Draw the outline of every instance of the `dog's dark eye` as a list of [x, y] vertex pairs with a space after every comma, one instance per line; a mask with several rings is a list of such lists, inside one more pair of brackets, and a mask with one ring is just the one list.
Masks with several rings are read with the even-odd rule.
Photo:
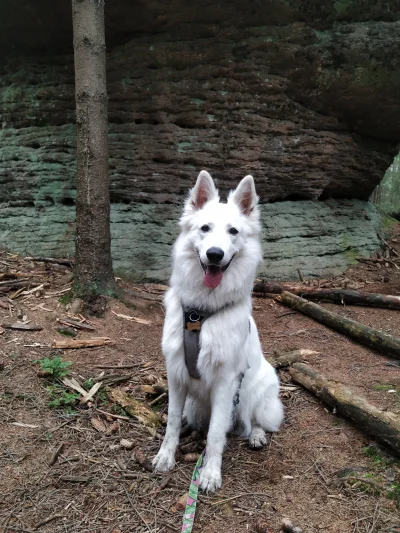
[[207, 232], [211, 229], [210, 228], [208, 225], [204, 225], [201, 227], [201, 231], [206, 232]]
[[237, 229], [232, 227], [232, 228], [229, 229], [229, 233], [232, 235], [237, 235], [239, 233]]

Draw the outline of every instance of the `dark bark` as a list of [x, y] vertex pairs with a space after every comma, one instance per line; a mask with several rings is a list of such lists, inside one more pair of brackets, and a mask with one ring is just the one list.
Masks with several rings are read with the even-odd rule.
[[400, 354], [400, 339], [384, 333], [347, 318], [343, 317], [336, 313], [327, 310], [316, 304], [310, 302], [300, 297], [285, 291], [277, 298], [289, 307], [309, 316], [333, 329], [342, 333], [361, 343], [382, 353], [387, 356], [399, 358]]
[[293, 294], [300, 296], [304, 296], [309, 299], [314, 300], [324, 300], [340, 304], [369, 306], [396, 309], [400, 309], [400, 297], [396, 296], [362, 292], [353, 290], [337, 289], [320, 289], [282, 283], [261, 283], [254, 284], [254, 292], [262, 295], [267, 294], [280, 294], [286, 290]]
[[75, 289], [84, 296], [103, 293], [114, 292], [115, 286], [111, 255], [109, 178], [108, 172], [107, 105], [106, 72], [106, 56], [104, 22], [104, 0], [72, 0], [74, 44], [77, 141], [76, 247]]
[[327, 378], [312, 368], [302, 363], [295, 363], [289, 370], [292, 380], [300, 384], [320, 398], [331, 408], [336, 408], [337, 412], [344, 416], [356, 424], [364, 432], [375, 437], [380, 442], [391, 447], [398, 454], [400, 454], [400, 418], [393, 413], [388, 411], [383, 411], [368, 402], [368, 400], [353, 393], [342, 384], [337, 382], [328, 380]]

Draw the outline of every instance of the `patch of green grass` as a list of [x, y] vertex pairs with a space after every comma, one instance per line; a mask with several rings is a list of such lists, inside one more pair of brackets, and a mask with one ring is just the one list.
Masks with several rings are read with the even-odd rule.
[[395, 483], [390, 486], [387, 494], [388, 498], [395, 501], [398, 506], [400, 505], [400, 483]]
[[46, 357], [42, 359], [36, 360], [33, 362], [40, 364], [42, 370], [46, 372], [50, 373], [51, 377], [55, 379], [60, 379], [68, 375], [72, 363], [67, 361], [63, 361], [60, 356], [54, 356], [51, 358]]
[[124, 408], [117, 404], [113, 404], [113, 410], [115, 414], [122, 416], [128, 416], [127, 413]]
[[376, 384], [378, 385], [374, 385], [373, 389], [376, 391], [387, 391], [395, 389], [395, 388], [393, 385], [389, 384]]
[[65, 305], [69, 303], [73, 300], [74, 296], [73, 291], [71, 290], [69, 291], [61, 296], [60, 295], [59, 302], [63, 305]]
[[65, 388], [58, 384], [54, 384], [47, 387], [47, 390], [52, 398], [48, 405], [53, 409], [58, 409], [62, 408], [65, 413], [71, 414], [75, 412], [73, 409], [81, 395], [78, 393], [72, 393], [68, 392]]
[[91, 388], [94, 384], [95, 383], [93, 379], [91, 378], [89, 379], [87, 379], [83, 384], [83, 388], [87, 389], [85, 390], [90, 390]]
[[375, 463], [383, 463], [387, 460], [386, 459], [379, 449], [374, 446], [368, 446], [363, 450], [365, 454], [366, 455], [372, 458]]

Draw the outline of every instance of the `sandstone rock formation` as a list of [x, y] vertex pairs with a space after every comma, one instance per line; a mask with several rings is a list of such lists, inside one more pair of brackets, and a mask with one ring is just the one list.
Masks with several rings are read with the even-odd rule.
[[[138, 2], [118, 0], [107, 2], [110, 159], [112, 203], [119, 204], [178, 204], [202, 167], [210, 170], [223, 194], [245, 174], [253, 173], [262, 202], [348, 198], [367, 199], [398, 151], [400, 136], [400, 1], [388, 3], [369, 0], [361, 5], [354, 0], [313, 1], [271, 0], [264, 2], [223, 1], [217, 3], [142, 0]], [[73, 211], [75, 159], [74, 99], [70, 2], [63, 0], [5, 1], [0, 6], [0, 47], [3, 58], [0, 69], [0, 202], [7, 206], [41, 209], [62, 205]]]

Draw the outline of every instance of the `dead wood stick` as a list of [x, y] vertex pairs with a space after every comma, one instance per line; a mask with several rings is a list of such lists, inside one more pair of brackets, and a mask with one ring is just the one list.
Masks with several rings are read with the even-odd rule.
[[395, 256], [400, 257], [399, 253], [391, 246], [388, 243], [379, 233], [377, 234], [379, 238], [382, 242]]
[[59, 258], [39, 257], [25, 257], [24, 259], [29, 261], [38, 262], [52, 263], [56, 264], [65, 265], [71, 267], [73, 266], [73, 261], [69, 259], [65, 258]]
[[55, 339], [51, 345], [52, 348], [61, 349], [76, 349], [88, 347], [94, 347], [103, 346], [112, 343], [110, 339], [106, 337], [96, 337], [98, 338], [82, 339], [56, 340]]
[[262, 294], [268, 293], [275, 294], [280, 294], [285, 291], [287, 291], [299, 296], [303, 296], [312, 300], [325, 300], [340, 304], [359, 305], [388, 308], [396, 309], [400, 309], [400, 297], [396, 296], [362, 292], [353, 290], [337, 289], [321, 289], [297, 286], [291, 286], [286, 284], [270, 283], [258, 283], [254, 286], [254, 290]]
[[301, 363], [296, 363], [288, 370], [293, 381], [300, 384], [306, 388], [324, 401], [329, 407], [334, 408], [341, 414], [350, 420], [355, 423], [355, 425], [368, 434], [373, 436], [380, 442], [389, 446], [400, 455], [400, 417], [389, 411], [383, 411], [370, 403], [364, 398], [355, 394], [341, 383], [329, 380], [324, 376], [308, 365]]
[[162, 399], [166, 397], [168, 393], [164, 392], [161, 394], [149, 403], [150, 408], [151, 407], [155, 405], [157, 403]]
[[94, 331], [97, 329], [96, 328], [92, 326], [81, 321], [71, 319], [66, 317], [61, 317], [63, 318], [57, 318], [57, 322], [64, 325], [71, 326], [78, 329], [90, 331]]
[[56, 462], [59, 456], [62, 452], [65, 445], [65, 443], [61, 443], [54, 452], [49, 462], [49, 466], [53, 466]]
[[59, 478], [61, 482], [62, 481], [72, 483], [86, 483], [90, 481], [91, 479], [90, 477], [78, 476], [69, 476], [65, 475], [67, 476], [62, 476]]
[[126, 289], [122, 295], [121, 300], [128, 303], [130, 302], [129, 298], [136, 298], [149, 300], [161, 302], [163, 300], [162, 299], [161, 295], [152, 294], [144, 291], [142, 291]]
[[327, 310], [316, 304], [288, 292], [284, 291], [281, 295], [276, 297], [277, 300], [282, 302], [288, 306], [306, 315], [311, 317], [329, 327], [346, 335], [355, 340], [388, 356], [398, 358], [400, 355], [400, 339], [373, 328], [371, 328], [353, 320], [343, 317], [336, 313]]
[[31, 285], [32, 281], [13, 281], [13, 283], [8, 283], [4, 285], [0, 286], [0, 293], [5, 293], [17, 288], [18, 289], [19, 288], [23, 289]]
[[9, 329], [17, 330], [32, 331], [41, 331], [43, 328], [40, 326], [32, 324], [18, 323], [19, 322], [11, 324], [4, 323], [0, 325], [3, 327]]
[[312, 355], [317, 355], [320, 353], [318, 352], [306, 349], [301, 349], [277, 354], [269, 358], [267, 358], [271, 365], [275, 368], [281, 368], [289, 366], [296, 362], [301, 362], [305, 358]]
[[41, 521], [35, 525], [33, 527], [34, 531], [54, 520], [59, 518], [63, 518], [65, 516], [62, 514], [59, 513], [52, 515]]
[[29, 278], [23, 277], [25, 278], [17, 279], [13, 278], [5, 281], [0, 281], [0, 286], [4, 286], [13, 285], [19, 283], [28, 282], [29, 284]]
[[120, 415], [116, 415], [112, 413], [107, 412], [98, 408], [96, 408], [96, 412], [97, 411], [106, 416], [107, 416], [118, 419], [125, 420], [129, 421], [130, 419], [129, 417]]
[[399, 269], [399, 267], [394, 261], [390, 259], [372, 258], [360, 257], [356, 257], [357, 261], [366, 263], [370, 263], [383, 264], [387, 263], [392, 265]]
[[21, 280], [19, 281], [25, 280], [32, 276], [34, 274], [17, 272], [17, 273], [6, 272], [0, 274], [0, 280], [16, 280], [14, 281]]

